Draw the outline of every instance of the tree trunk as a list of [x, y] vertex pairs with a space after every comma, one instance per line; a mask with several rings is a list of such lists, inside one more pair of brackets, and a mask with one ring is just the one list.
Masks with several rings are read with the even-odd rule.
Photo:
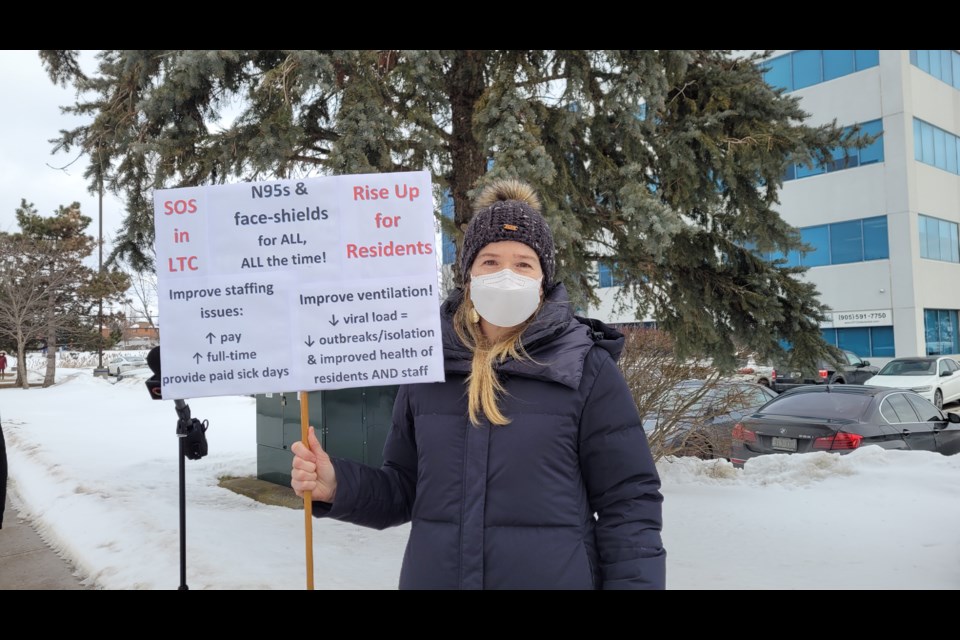
[[16, 384], [24, 389], [29, 389], [29, 384], [27, 370], [25, 348], [25, 341], [18, 341], [17, 348], [17, 377]]
[[[56, 337], [56, 327], [50, 327], [48, 331], [47, 344], [46, 369], [42, 387], [45, 388], [52, 386], [55, 382], [57, 344]], [[50, 310], [51, 315], [54, 312]]]
[[[485, 91], [484, 65], [485, 55], [483, 51], [463, 50], [455, 55], [451, 69], [446, 79], [447, 90], [450, 97], [452, 120], [452, 136], [451, 149], [452, 171], [449, 184], [454, 204], [454, 223], [462, 232], [472, 216], [472, 208], [468, 193], [486, 171], [486, 159], [483, 147], [474, 135], [473, 120], [476, 105]], [[462, 284], [463, 279], [459, 269], [459, 263], [454, 263], [455, 283]], [[462, 246], [462, 235], [458, 235], [456, 240], [458, 256]]]

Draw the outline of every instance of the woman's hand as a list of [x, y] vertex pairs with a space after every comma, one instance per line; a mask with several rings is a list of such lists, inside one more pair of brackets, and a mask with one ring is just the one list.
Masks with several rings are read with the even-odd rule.
[[312, 500], [330, 503], [334, 500], [337, 485], [334, 468], [328, 455], [322, 448], [315, 434], [314, 428], [310, 426], [308, 432], [309, 449], [300, 441], [295, 442], [291, 448], [294, 455], [291, 484], [297, 496], [302, 497], [305, 493], [311, 495]]

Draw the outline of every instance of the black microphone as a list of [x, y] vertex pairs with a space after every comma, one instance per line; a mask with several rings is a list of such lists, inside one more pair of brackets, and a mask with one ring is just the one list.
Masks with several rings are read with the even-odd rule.
[[162, 399], [161, 379], [161, 365], [160, 346], [155, 346], [148, 353], [146, 359], [147, 363], [153, 374], [145, 383], [152, 399], [158, 400]]

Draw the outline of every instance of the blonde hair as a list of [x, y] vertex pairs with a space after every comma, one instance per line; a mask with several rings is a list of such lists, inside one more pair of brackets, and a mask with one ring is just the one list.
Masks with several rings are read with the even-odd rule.
[[481, 415], [492, 424], [501, 426], [511, 423], [510, 419], [504, 415], [499, 406], [499, 399], [505, 392], [494, 367], [509, 357], [519, 361], [531, 359], [524, 349], [521, 339], [522, 334], [537, 316], [542, 306], [542, 302], [528, 320], [512, 328], [492, 344], [484, 337], [479, 323], [471, 321], [475, 310], [469, 296], [469, 282], [464, 289], [464, 297], [453, 318], [453, 324], [456, 334], [473, 355], [470, 374], [467, 379], [468, 393], [468, 413], [471, 423], [475, 426], [479, 425]]

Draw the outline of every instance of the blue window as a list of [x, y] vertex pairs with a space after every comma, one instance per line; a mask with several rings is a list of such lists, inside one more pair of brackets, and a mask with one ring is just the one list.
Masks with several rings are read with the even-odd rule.
[[914, 138], [915, 159], [926, 164], [945, 170], [955, 175], [960, 174], [960, 143], [957, 135], [934, 126], [924, 121], [914, 118]]
[[925, 164], [934, 165], [934, 127], [926, 122], [921, 122], [921, 143], [922, 147], [920, 160]]
[[959, 224], [923, 215], [918, 215], [918, 225], [920, 236], [920, 253], [923, 258], [960, 263], [960, 251], [957, 246], [960, 245]]
[[825, 167], [815, 160], [813, 160], [813, 166], [808, 166], [805, 164], [800, 164], [796, 165], [796, 178], [803, 178], [821, 174], [825, 172]]
[[954, 174], [958, 174], [958, 165], [960, 165], [958, 161], [958, 149], [957, 138], [953, 136], [946, 136], [945, 140], [946, 144], [946, 170]]
[[[878, 120], [862, 123], [860, 126], [862, 133], [870, 136], [879, 135], [870, 145], [859, 150], [859, 159], [861, 165], [869, 164], [883, 161], [884, 155], [882, 129], [882, 122]], [[856, 149], [852, 151], [856, 154]]]
[[821, 334], [826, 343], [849, 350], [862, 357], [894, 357], [893, 326], [879, 327], [822, 329]]
[[[837, 148], [832, 151], [831, 157], [825, 165], [815, 162], [814, 166], [810, 167], [799, 164], [785, 173], [784, 181], [799, 178], [803, 178], [821, 174], [825, 172], [831, 172], [884, 161], [884, 153], [882, 121], [878, 119], [858, 124], [862, 136], [877, 136], [869, 145], [861, 149], [849, 149]], [[923, 148], [922, 143], [917, 143], [915, 139], [915, 154]], [[846, 131], [850, 130], [849, 126]]]
[[851, 351], [862, 357], [867, 356], [870, 352], [870, 327], [864, 327], [862, 328], [846, 328], [837, 330], [837, 345], [839, 348]]
[[809, 227], [801, 229], [801, 239], [803, 243], [810, 246], [810, 251], [801, 255], [801, 262], [803, 266], [811, 267], [829, 265], [830, 261], [829, 227], [826, 225], [821, 226]]
[[840, 147], [832, 150], [832, 157], [830, 162], [827, 167], [827, 171], [831, 172], [854, 167], [859, 166], [859, 157], [857, 149], [845, 149]]
[[913, 124], [914, 142], [915, 160], [920, 161], [922, 160], [922, 151], [923, 147], [922, 140], [922, 128], [921, 121], [917, 119], [913, 119]]
[[854, 50], [823, 50], [823, 80], [825, 81], [853, 73], [855, 70]]
[[863, 246], [862, 223], [861, 219], [848, 222], [840, 223], [830, 225], [830, 263], [835, 264], [858, 262], [863, 261]]
[[887, 220], [886, 216], [879, 216], [877, 217], [863, 219], [863, 232], [864, 260], [870, 260], [885, 259], [889, 258], [889, 244], [888, 237]]
[[769, 254], [765, 257], [769, 260], [786, 258], [786, 265], [811, 267], [841, 264], [889, 258], [889, 245], [886, 215], [800, 229], [802, 242], [812, 248], [808, 253], [802, 254], [792, 251], [786, 256], [781, 252]]
[[769, 85], [789, 91], [796, 90], [879, 65], [879, 50], [799, 50], [794, 52], [763, 61], [762, 66], [764, 79]]
[[956, 237], [957, 232], [955, 226], [949, 223], [945, 224], [941, 223], [939, 226], [939, 250], [941, 256], [949, 256], [950, 260], [954, 262], [951, 247], [951, 236]]
[[955, 354], [960, 352], [960, 344], [958, 344], [958, 314], [956, 310], [925, 309], [924, 316], [926, 351], [927, 355]]
[[781, 252], [772, 252], [764, 254], [764, 258], [769, 261], [786, 259], [785, 266], [800, 266], [811, 267], [849, 263], [889, 258], [889, 246], [887, 220], [886, 216], [875, 217], [800, 229], [801, 241], [812, 249], [808, 253], [800, 254], [796, 251], [792, 251], [786, 256]]
[[918, 218], [918, 226], [920, 230], [920, 241], [921, 257], [931, 259], [939, 259], [938, 224], [938, 220], [920, 215]]
[[795, 90], [816, 84], [822, 81], [821, 59], [821, 50], [803, 50], [792, 53], [793, 77], [793, 87]]
[[783, 55], [764, 62], [764, 79], [769, 85], [789, 91], [793, 89], [791, 77], [792, 79], [791, 55]]
[[862, 70], [879, 65], [879, 50], [855, 50], [856, 70], [858, 71]]
[[910, 63], [941, 81], [960, 90], [960, 71], [957, 66], [960, 62], [960, 53], [953, 50], [910, 50]]
[[929, 50], [928, 54], [929, 60], [930, 74], [939, 79], [943, 78], [942, 77], [941, 59], [939, 50]]
[[938, 128], [934, 128], [934, 164], [937, 168], [946, 169], [946, 132]]
[[960, 89], [960, 54], [955, 51], [951, 51], [952, 65], [952, 86], [957, 89]]
[[782, 251], [773, 252], [765, 254], [764, 256], [766, 260], [772, 262], [776, 260], [785, 260], [785, 264], [782, 266], [789, 267], [793, 267], [800, 266], [800, 255], [798, 251], [794, 250], [785, 255]]
[[621, 279], [615, 275], [615, 264], [600, 261], [598, 264], [599, 285], [601, 288], [619, 286], [623, 284]]
[[832, 328], [828, 329], [822, 329], [821, 332], [824, 341], [831, 345], [836, 346], [837, 337], [836, 336], [836, 330]]
[[870, 355], [874, 357], [895, 357], [894, 340], [894, 336], [893, 327], [889, 326], [885, 327], [875, 327], [871, 328], [871, 351]]
[[783, 178], [784, 181], [792, 180], [796, 178], [796, 165], [792, 163], [788, 165]]
[[[446, 232], [442, 233], [442, 263], [446, 265], [454, 263], [456, 258], [456, 246], [453, 237]], [[443, 193], [441, 204], [441, 215], [446, 218], [454, 220], [454, 203], [450, 189], [445, 189]]]

